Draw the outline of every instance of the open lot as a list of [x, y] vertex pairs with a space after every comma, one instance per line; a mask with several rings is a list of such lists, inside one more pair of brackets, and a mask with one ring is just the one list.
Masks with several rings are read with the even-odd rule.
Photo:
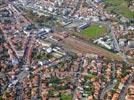
[[85, 37], [83, 38], [89, 39], [96, 38], [105, 34], [107, 31], [106, 27], [103, 26], [98, 24], [92, 24], [92, 25], [85, 29], [80, 32], [80, 36]]
[[104, 0], [104, 1], [107, 5], [107, 7], [108, 11], [112, 12], [123, 15], [124, 16], [128, 18], [133, 18], [134, 16], [134, 12], [130, 11], [129, 9], [127, 0]]

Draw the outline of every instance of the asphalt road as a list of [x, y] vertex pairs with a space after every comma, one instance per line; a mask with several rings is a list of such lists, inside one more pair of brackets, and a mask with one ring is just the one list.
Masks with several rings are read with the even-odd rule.
[[[79, 52], [84, 53], [94, 53], [99, 55], [106, 56], [106, 57], [114, 59], [119, 60], [122, 58], [118, 56], [112, 53], [111, 53], [108, 51], [99, 47], [92, 45], [94, 44], [87, 43], [78, 39], [70, 37], [66, 38], [64, 41], [65, 45], [68, 45], [72, 48], [79, 51]], [[128, 90], [128, 87], [134, 78], [134, 75], [133, 75], [131, 76], [130, 76], [128, 80], [125, 82], [124, 86], [121, 91], [119, 99], [120, 98], [122, 100], [124, 100], [125, 96], [125, 92], [127, 88]], [[111, 90], [115, 84], [112, 83], [114, 82], [110, 82], [106, 87], [107, 88], [103, 89], [101, 93], [102, 93], [100, 98], [102, 99], [107, 91]], [[17, 77], [18, 80], [20, 81], [24, 79], [28, 74], [28, 72], [22, 71], [22, 73], [21, 71]], [[113, 35], [114, 42], [116, 46], [116, 48], [119, 52], [120, 50], [120, 48], [117, 40], [115, 36], [115, 34], [112, 30], [111, 28], [112, 37]], [[127, 61], [125, 57], [125, 53], [123, 56], [124, 61], [128, 62]], [[13, 49], [13, 51], [15, 51], [11, 44], [10, 44]]]
[[[112, 67], [112, 71], [111, 82], [108, 83], [100, 92], [99, 98], [100, 100], [104, 100], [104, 98], [105, 94], [113, 88], [116, 84], [116, 81], [115, 83], [113, 79], [115, 78], [115, 70], [116, 72], [115, 67], [115, 63], [113, 61]], [[122, 100], [122, 99], [121, 98], [121, 100]]]
[[132, 81], [134, 81], [134, 74], [131, 74], [128, 79], [129, 80], [125, 80], [127, 81], [125, 82], [123, 87], [121, 91], [120, 90], [119, 100], [125, 100], [126, 93], [127, 91], [129, 86], [131, 85]]
[[15, 55], [15, 56], [18, 60], [19, 58], [15, 49], [10, 40], [7, 36], [7, 34], [3, 32], [3, 29], [1, 25], [0, 26], [0, 30], [2, 31], [7, 42], [8, 44], [9, 42], [10, 48]]
[[[78, 86], [78, 82], [80, 75], [77, 76], [76, 74], [74, 77], [75, 82], [74, 80], [74, 84], [76, 87], [73, 92], [73, 100], [76, 100], [77, 99], [76, 94], [77, 90], [76, 92]], [[79, 73], [81, 72], [82, 64], [83, 66], [83, 61], [82, 57], [81, 57], [78, 67], [78, 69], [76, 73], [74, 74]]]

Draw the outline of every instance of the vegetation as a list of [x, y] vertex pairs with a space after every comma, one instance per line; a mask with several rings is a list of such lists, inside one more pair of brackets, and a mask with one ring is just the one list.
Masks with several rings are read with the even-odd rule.
[[38, 53], [37, 54], [37, 49], [34, 48], [32, 52], [32, 57], [34, 60], [37, 59], [39, 60], [50, 59], [52, 58], [52, 55], [50, 54], [48, 54], [42, 51]]
[[122, 73], [121, 76], [124, 77], [127, 75], [129, 75], [131, 68], [131, 67], [126, 64], [125, 63], [122, 69]]
[[72, 96], [70, 95], [65, 94], [61, 94], [60, 100], [72, 100]]
[[102, 34], [106, 33], [107, 29], [103, 26], [101, 26], [97, 24], [92, 24], [92, 25], [84, 30], [81, 31], [81, 36], [89, 39], [92, 38], [97, 38], [99, 36], [104, 35]]
[[55, 86], [55, 89], [59, 91], [60, 90], [64, 90], [68, 89], [68, 85], [66, 84], [63, 86], [59, 85], [61, 86]]
[[55, 97], [59, 96], [59, 93], [57, 91], [53, 90], [49, 90], [48, 92], [48, 96], [51, 97]]
[[113, 13], [120, 14], [128, 18], [133, 18], [134, 16], [134, 12], [130, 11], [129, 6], [130, 0], [104, 0], [106, 4], [106, 8], [109, 9], [107, 10]]
[[60, 79], [56, 77], [52, 77], [49, 82], [49, 83], [53, 83], [58, 84], [60, 81]]
[[27, 10], [25, 16], [26, 17], [30, 19], [34, 22], [40, 25], [40, 26], [44, 26], [49, 27], [53, 25], [54, 23], [54, 21], [52, 20], [56, 20], [54, 16], [50, 14], [51, 15], [45, 15], [47, 16], [43, 15], [39, 15], [31, 10]]

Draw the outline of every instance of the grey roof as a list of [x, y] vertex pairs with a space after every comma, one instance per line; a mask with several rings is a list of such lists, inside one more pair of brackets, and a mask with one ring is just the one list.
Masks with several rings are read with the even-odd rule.
[[128, 47], [130, 48], [134, 48], [134, 41], [128, 41]]

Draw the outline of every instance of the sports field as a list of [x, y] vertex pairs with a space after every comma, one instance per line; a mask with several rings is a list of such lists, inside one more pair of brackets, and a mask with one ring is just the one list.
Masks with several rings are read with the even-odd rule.
[[104, 0], [105, 4], [106, 3], [108, 11], [112, 12], [123, 15], [124, 16], [128, 18], [134, 18], [134, 12], [130, 11], [130, 9], [129, 9], [127, 0]]
[[107, 29], [103, 26], [96, 24], [92, 24], [92, 25], [85, 29], [81, 31], [80, 35], [85, 38], [89, 39], [93, 38], [97, 38], [97, 37], [101, 36], [107, 32]]

